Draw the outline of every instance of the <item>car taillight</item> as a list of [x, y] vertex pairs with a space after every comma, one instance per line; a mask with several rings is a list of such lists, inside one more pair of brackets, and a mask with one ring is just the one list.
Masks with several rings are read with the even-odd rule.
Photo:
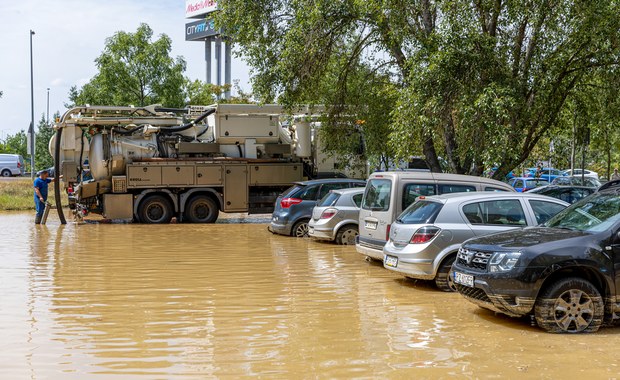
[[417, 230], [413, 235], [409, 243], [416, 244], [420, 244], [428, 242], [434, 238], [441, 230], [440, 228], [427, 226], [428, 227], [422, 227]]
[[385, 240], [388, 241], [389, 241], [390, 236], [391, 224], [388, 224], [386, 228], [386, 235]]
[[333, 209], [327, 209], [325, 210], [324, 210], [320, 217], [320, 219], [329, 219], [336, 215], [338, 211], [339, 210]]
[[19, 168], [21, 168], [21, 164], [19, 161], [17, 164], [18, 169]]
[[287, 208], [291, 207], [293, 205], [298, 204], [302, 202], [302, 199], [296, 198], [283, 198], [280, 203], [281, 207], [286, 209]]

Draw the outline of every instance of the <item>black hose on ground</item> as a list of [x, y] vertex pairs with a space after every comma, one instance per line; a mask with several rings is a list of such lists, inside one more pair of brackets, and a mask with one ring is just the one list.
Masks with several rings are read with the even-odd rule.
[[59, 128], [57, 131], [55, 144], [54, 161], [55, 180], [54, 181], [55, 201], [58, 214], [61, 224], [66, 224], [64, 213], [62, 208], [59, 177], [60, 173], [60, 156], [61, 142], [62, 132], [63, 128]]

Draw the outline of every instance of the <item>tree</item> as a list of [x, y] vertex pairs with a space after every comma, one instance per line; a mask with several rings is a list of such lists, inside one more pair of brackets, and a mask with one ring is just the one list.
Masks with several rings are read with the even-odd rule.
[[[617, 33], [620, 26], [617, 1], [597, 0], [582, 2], [571, 0], [449, 0], [445, 1], [421, 0], [370, 0], [356, 2], [312, 1], [222, 0], [217, 21], [220, 25], [236, 25], [227, 31], [244, 53], [253, 69], [253, 83], [256, 96], [265, 103], [277, 99], [285, 104], [295, 104], [318, 99], [317, 92], [330, 74], [330, 63], [338, 62], [339, 78], [345, 78], [360, 65], [390, 78], [383, 88], [396, 90], [396, 105], [386, 104], [392, 119], [390, 145], [401, 157], [422, 152], [434, 171], [440, 171], [440, 156], [444, 157], [452, 172], [480, 174], [485, 166], [495, 163], [500, 165], [494, 176], [499, 179], [526, 159], [539, 142], [559, 123], [566, 102], [589, 74], [618, 66]], [[344, 99], [352, 88], [342, 85], [332, 88]], [[371, 99], [359, 99], [369, 105]]]
[[[54, 133], [54, 129], [47, 125], [45, 116], [43, 113], [39, 122], [36, 134], [36, 138], [35, 161], [35, 167], [38, 169], [50, 168], [49, 167], [53, 166], [53, 158], [49, 151], [49, 142]], [[54, 117], [55, 118], [61, 116], [57, 112]]]
[[95, 60], [99, 73], [80, 89], [72, 88], [69, 93], [70, 101], [74, 104], [125, 105], [145, 106], [159, 103], [169, 107], [180, 107], [184, 105], [185, 99], [182, 89], [185, 82], [183, 74], [186, 66], [185, 61], [180, 57], [174, 58], [170, 57], [171, 45], [171, 39], [163, 33], [156, 41], [152, 40], [153, 32], [149, 26], [142, 23], [134, 34], [121, 31], [106, 39], [105, 47], [101, 55]]

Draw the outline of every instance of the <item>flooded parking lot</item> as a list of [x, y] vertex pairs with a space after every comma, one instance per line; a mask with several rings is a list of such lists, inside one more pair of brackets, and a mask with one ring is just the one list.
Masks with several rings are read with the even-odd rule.
[[233, 218], [214, 225], [121, 225], [97, 224], [60, 226], [54, 218], [47, 226], [34, 226], [32, 213], [0, 214], [0, 334], [1, 338], [0, 378], [123, 378], [208, 378], [261, 376], [268, 378], [447, 378], [453, 376], [469, 378], [616, 378], [620, 373], [616, 350], [610, 347], [620, 328], [606, 328], [592, 335], [551, 335], [529, 325], [529, 321], [497, 316], [468, 303], [457, 294], [441, 293], [428, 283], [409, 281], [382, 268], [380, 264], [366, 262], [353, 248], [273, 235], [266, 230], [266, 218]]

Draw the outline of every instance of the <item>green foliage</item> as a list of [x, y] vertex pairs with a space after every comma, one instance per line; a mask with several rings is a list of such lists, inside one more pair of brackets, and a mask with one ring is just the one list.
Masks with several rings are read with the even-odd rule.
[[[49, 151], [49, 142], [54, 133], [53, 127], [47, 125], [45, 115], [42, 115], [37, 127], [35, 146], [36, 144], [35, 153], [35, 166], [36, 170], [39, 170], [53, 166], [53, 159]], [[60, 116], [57, 113], [56, 116]]]
[[171, 39], [165, 34], [160, 35], [158, 39], [153, 41], [153, 32], [147, 24], [141, 24], [135, 33], [118, 32], [106, 40], [105, 48], [101, 55], [95, 60], [99, 73], [80, 89], [72, 88], [69, 95], [72, 104], [125, 105], [145, 106], [158, 103], [171, 107], [182, 107], [185, 103], [185, 99], [182, 89], [185, 83], [185, 79], [183, 75], [186, 65], [184, 60], [180, 56], [174, 59], [170, 57], [171, 45]]
[[[342, 100], [346, 103], [329, 103], [331, 114], [355, 116], [364, 109], [375, 111], [383, 98], [382, 117], [374, 125], [380, 132], [373, 135], [361, 128], [363, 140], [380, 139], [376, 145], [387, 145], [386, 151], [402, 157], [423, 153], [434, 170], [440, 170], [440, 155], [453, 172], [479, 174], [488, 166], [499, 165], [494, 177], [500, 178], [522, 163], [563, 124], [568, 102], [593, 74], [609, 72], [619, 64], [618, 31], [620, 27], [618, 0], [577, 1], [573, 0], [411, 0], [374, 0], [337, 2], [325, 0], [252, 1], [222, 0], [217, 21], [220, 25], [236, 25], [229, 31], [253, 69], [253, 88], [258, 99], [264, 102], [279, 101], [287, 105]], [[343, 137], [343, 131], [354, 127], [349, 123], [348, 127], [324, 129], [329, 139], [337, 141], [329, 149], [353, 151], [356, 146]], [[365, 71], [372, 88], [354, 79], [359, 70]], [[341, 105], [355, 102], [349, 109]]]

